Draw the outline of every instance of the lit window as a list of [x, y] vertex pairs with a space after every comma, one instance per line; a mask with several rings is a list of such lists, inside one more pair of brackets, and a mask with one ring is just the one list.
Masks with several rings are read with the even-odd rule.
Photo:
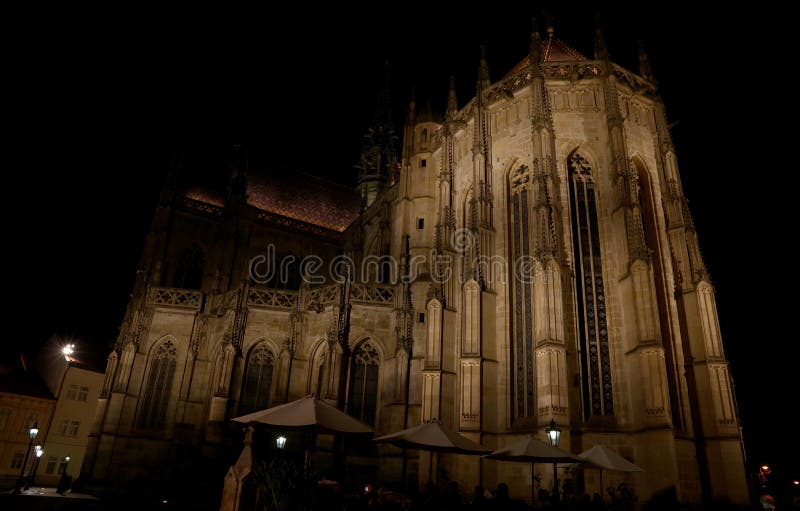
[[79, 390], [78, 397], [77, 399], [80, 401], [86, 402], [88, 398], [89, 388], [86, 386], [81, 386]]
[[67, 395], [67, 399], [72, 400], [76, 400], [77, 398], [78, 386], [76, 385], [70, 385], [68, 391]]
[[11, 464], [11, 468], [14, 469], [18, 469], [22, 467], [24, 455], [22, 453], [16, 452], [18, 453], [14, 453], [12, 459]]

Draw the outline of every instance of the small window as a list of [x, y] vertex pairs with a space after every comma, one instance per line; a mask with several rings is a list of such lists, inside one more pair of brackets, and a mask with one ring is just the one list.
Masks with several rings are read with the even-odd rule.
[[426, 168], [427, 166], [427, 160], [425, 159], [421, 159], [420, 162], [420, 167], [422, 168]]
[[75, 400], [77, 399], [78, 387], [77, 385], [70, 385], [68, 391], [67, 395], [67, 399], [71, 400]]
[[424, 323], [425, 321], [425, 314], [426, 313], [422, 312], [418, 314], [418, 322], [420, 323]]
[[69, 429], [70, 420], [66, 419], [60, 422], [59, 429], [59, 434], [63, 436], [67, 436]]
[[78, 398], [77, 398], [79, 401], [86, 402], [88, 398], [89, 388], [86, 386], [81, 386], [78, 393]]
[[22, 467], [24, 455], [22, 453], [16, 452], [18, 453], [14, 453], [12, 459], [11, 464], [11, 468], [14, 469], [18, 469]]
[[78, 433], [80, 425], [80, 421], [71, 421], [69, 430], [68, 435], [74, 437], [78, 436]]
[[29, 433], [29, 428], [33, 426], [34, 424], [38, 423], [38, 413], [33, 412], [29, 413], [25, 422], [23, 422], [20, 432]]
[[0, 408], [0, 431], [4, 431], [6, 429], [11, 413], [11, 408], [5, 407]]
[[49, 456], [46, 466], [45, 471], [48, 474], [52, 474], [54, 473], [59, 462], [58, 458], [53, 456]]
[[417, 228], [421, 230], [422, 229], [424, 229], [424, 218], [419, 218], [417, 221]]

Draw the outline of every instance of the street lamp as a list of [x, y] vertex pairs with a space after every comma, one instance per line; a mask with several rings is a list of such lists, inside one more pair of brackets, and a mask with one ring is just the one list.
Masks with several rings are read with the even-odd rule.
[[20, 496], [22, 487], [24, 483], [24, 473], [26, 468], [30, 453], [31, 448], [35, 439], [38, 434], [39, 430], [36, 420], [33, 425], [28, 429], [29, 437], [29, 441], [23, 463], [20, 471], [20, 475], [16, 483], [13, 493]]
[[546, 428], [546, 434], [549, 442], [551, 446], [557, 447], [559, 446], [561, 434], [561, 430], [553, 418], [550, 423]]
[[[545, 430], [549, 444], [554, 447], [558, 447], [560, 442], [561, 434], [561, 430], [553, 418]], [[553, 463], [553, 498], [556, 503], [559, 499], [557, 472], [557, 463]]]
[[28, 478], [25, 485], [23, 489], [28, 490], [30, 486], [35, 479], [36, 472], [38, 468], [40, 460], [44, 453], [42, 445], [37, 444], [34, 448], [34, 452], [35, 456], [34, 463], [32, 469], [29, 474]]
[[75, 350], [75, 345], [71, 343], [67, 344], [62, 347], [62, 353], [64, 356], [66, 361], [71, 362], [71, 357]]
[[276, 439], [276, 445], [278, 449], [284, 449], [287, 439], [285, 436], [278, 436]]

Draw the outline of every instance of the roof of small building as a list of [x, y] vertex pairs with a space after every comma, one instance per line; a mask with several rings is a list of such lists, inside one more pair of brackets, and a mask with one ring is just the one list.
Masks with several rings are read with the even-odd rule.
[[[247, 190], [248, 204], [264, 211], [342, 233], [357, 217], [361, 206], [361, 198], [357, 190], [304, 173], [292, 172], [262, 174], [250, 171], [247, 176], [248, 182]], [[186, 188], [183, 194], [188, 198], [220, 206], [224, 205], [225, 191], [214, 187], [193, 185]]]
[[55, 399], [39, 375], [31, 370], [25, 370], [13, 364], [5, 364], [0, 367], [0, 392], [27, 396], [44, 399]]

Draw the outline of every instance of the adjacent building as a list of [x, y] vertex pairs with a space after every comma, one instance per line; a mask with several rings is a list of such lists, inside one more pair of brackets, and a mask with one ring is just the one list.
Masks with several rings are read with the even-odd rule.
[[[132, 480], [164, 481], [189, 472], [225, 473], [209, 467], [233, 457], [230, 418], [315, 393], [384, 433], [433, 419], [490, 447], [500, 447], [524, 435], [544, 436], [544, 428], [554, 419], [563, 431], [561, 446], [575, 453], [603, 443], [646, 470], [626, 477], [641, 499], [673, 487], [681, 500], [724, 499], [745, 504], [747, 492], [735, 400], [717, 318], [714, 292], [683, 189], [663, 105], [644, 51], [637, 74], [612, 62], [599, 30], [593, 58], [581, 54], [549, 32], [544, 38], [534, 32], [529, 53], [515, 67], [492, 80], [485, 52], [479, 62], [475, 96], [460, 103], [452, 86], [443, 117], [410, 105], [400, 143], [391, 121], [388, 94], [365, 137], [356, 191], [304, 175], [277, 175], [248, 167], [243, 149], [236, 149], [227, 182], [198, 184], [188, 169], [168, 175], [138, 269], [132, 297], [106, 371], [82, 473], [96, 485], [111, 488]], [[425, 482], [430, 469], [467, 487], [507, 482], [518, 497], [530, 495], [530, 467], [466, 457], [412, 453], [407, 471]], [[348, 463], [348, 474], [397, 483], [404, 465], [399, 450], [380, 446]], [[72, 417], [58, 412], [54, 430], [70, 432]], [[549, 467], [540, 467], [544, 487], [552, 476]], [[586, 488], [595, 492], [597, 483], [587, 475]]]
[[40, 429], [33, 444], [40, 445], [48, 430], [48, 426], [55, 404], [55, 398], [39, 376], [21, 361], [0, 366], [0, 488], [8, 489], [14, 487], [25, 464], [24, 473], [27, 477], [34, 465], [34, 449], [31, 448], [26, 460], [30, 439], [28, 429], [35, 425]]

